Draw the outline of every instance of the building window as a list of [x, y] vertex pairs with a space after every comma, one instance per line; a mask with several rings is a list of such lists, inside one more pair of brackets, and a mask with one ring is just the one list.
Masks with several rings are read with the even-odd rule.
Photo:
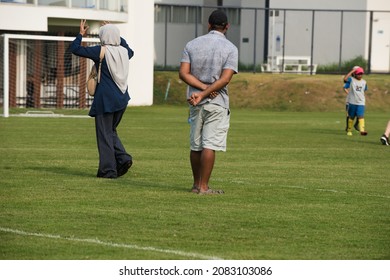
[[176, 23], [186, 23], [187, 19], [187, 9], [186, 7], [172, 6], [172, 18], [171, 22]]
[[188, 7], [188, 17], [187, 22], [190, 23], [201, 23], [202, 14], [201, 10], [202, 11], [200, 7]]
[[170, 22], [170, 13], [171, 15], [170, 7], [168, 6], [160, 6], [156, 5], [154, 10], [155, 14], [155, 22], [159, 22], [162, 23], [166, 21]]
[[201, 7], [195, 7], [173, 6], [161, 6], [155, 5], [155, 22], [159, 22], [162, 23], [166, 21], [169, 23], [197, 23], [195, 22], [201, 23], [202, 13]]
[[62, 6], [66, 7], [68, 6], [68, 2], [66, 1], [50, 0], [38, 0], [38, 5], [40, 5], [47, 6], [45, 5], [52, 6]]
[[226, 14], [227, 14], [228, 19], [230, 24], [233, 25], [240, 25], [241, 17], [241, 9], [235, 8], [227, 8], [225, 9], [224, 9]]
[[[99, 9], [104, 10], [114, 11], [127, 12], [127, 1], [121, 0], [115, 0], [117, 1], [109, 0], [99, 0], [100, 1], [99, 4]], [[94, 0], [90, 2], [93, 2], [98, 1], [98, 0]], [[75, 0], [71, 0], [73, 1]]]
[[95, 0], [72, 0], [72, 7], [87, 8], [96, 8]]
[[273, 16], [278, 17], [279, 17], [279, 10], [270, 10], [269, 13], [270, 17], [275, 17]]
[[1, 0], [0, 2], [12, 3], [25, 4], [34, 4], [34, 0]]

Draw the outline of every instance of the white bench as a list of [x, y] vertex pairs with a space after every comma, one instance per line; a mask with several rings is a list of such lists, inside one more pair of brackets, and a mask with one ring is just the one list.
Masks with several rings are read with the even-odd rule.
[[318, 65], [314, 64], [312, 66], [310, 57], [306, 56], [278, 56], [274, 57], [268, 57], [268, 62], [261, 67], [264, 72], [276, 72], [299, 73], [303, 73], [308, 74], [312, 73], [315, 74], [317, 66]]

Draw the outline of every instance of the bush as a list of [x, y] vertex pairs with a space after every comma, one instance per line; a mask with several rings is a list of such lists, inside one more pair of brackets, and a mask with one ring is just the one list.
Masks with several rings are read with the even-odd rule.
[[365, 60], [363, 56], [358, 56], [353, 59], [343, 62], [342, 62], [340, 66], [338, 63], [336, 63], [325, 65], [318, 65], [317, 69], [317, 73], [346, 73], [350, 71], [353, 67], [357, 65], [362, 67], [367, 70], [367, 64], [368, 66], [367, 60]]

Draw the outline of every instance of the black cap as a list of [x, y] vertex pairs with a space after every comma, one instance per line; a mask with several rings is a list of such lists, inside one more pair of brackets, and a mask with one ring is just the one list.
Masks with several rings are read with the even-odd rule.
[[208, 21], [211, 26], [219, 26], [224, 27], [228, 24], [228, 20], [226, 15], [224, 11], [222, 10], [216, 10], [211, 13], [211, 14]]

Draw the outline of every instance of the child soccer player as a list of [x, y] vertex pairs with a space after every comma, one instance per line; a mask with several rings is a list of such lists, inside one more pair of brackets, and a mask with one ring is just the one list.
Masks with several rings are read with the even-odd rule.
[[[348, 129], [348, 118], [349, 120], [348, 113], [349, 98], [349, 94], [347, 94], [346, 99], [346, 126], [345, 131], [349, 130]], [[359, 131], [359, 129], [358, 125], [359, 121], [357, 117], [354, 125], [355, 130]], [[355, 66], [354, 65], [353, 70], [355, 70], [361, 66]], [[352, 73], [351, 77], [355, 77], [355, 75], [356, 74]], [[345, 82], [343, 77], [343, 81], [345, 85], [346, 82], [346, 80]]]
[[[352, 69], [349, 73], [345, 75], [344, 79], [345, 83], [344, 87], [344, 91], [349, 95], [348, 100], [348, 120], [347, 135], [352, 137], [353, 122], [356, 116], [359, 121], [359, 128], [360, 134], [364, 136], [367, 135], [367, 131], [365, 129], [365, 121], [364, 117], [365, 107], [365, 91], [367, 91], [367, 85], [366, 81], [362, 77], [364, 73], [363, 68], [359, 67], [356, 69]], [[354, 74], [354, 76], [351, 75]]]

